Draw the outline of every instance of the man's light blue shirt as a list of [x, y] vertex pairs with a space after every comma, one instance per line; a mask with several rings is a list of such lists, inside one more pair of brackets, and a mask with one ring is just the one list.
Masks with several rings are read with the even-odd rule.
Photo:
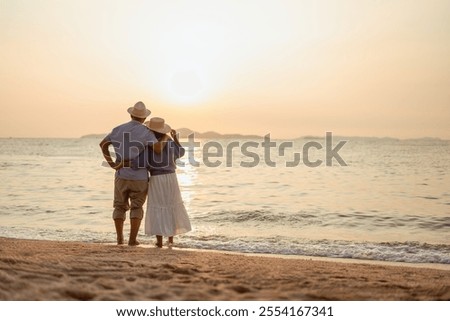
[[[157, 142], [157, 140], [153, 132], [149, 130], [146, 126], [139, 122], [134, 120], [128, 122], [114, 128], [114, 129], [104, 138], [112, 143], [118, 161], [123, 160], [132, 160], [138, 157], [141, 152], [148, 146], [150, 146]], [[127, 168], [122, 168], [116, 171], [116, 177], [131, 180], [148, 180], [148, 172], [146, 168], [137, 169]]]

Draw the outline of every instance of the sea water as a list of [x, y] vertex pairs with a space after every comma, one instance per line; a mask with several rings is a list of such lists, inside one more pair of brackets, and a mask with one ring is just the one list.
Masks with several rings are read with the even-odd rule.
[[[271, 140], [272, 147], [263, 144], [264, 138], [201, 140], [196, 145], [186, 144], [188, 152], [180, 161], [177, 173], [184, 201], [190, 217], [193, 231], [175, 238], [176, 246], [182, 248], [222, 250], [240, 252], [377, 260], [397, 262], [450, 264], [450, 141], [437, 139], [400, 140], [389, 138], [334, 137], [333, 147], [341, 141], [347, 141], [337, 152], [343, 163], [334, 158], [330, 167], [326, 165], [327, 150], [325, 137], [304, 137], [292, 140]], [[72, 139], [0, 138], [0, 236], [18, 238], [111, 243], [115, 241], [115, 232], [112, 217], [112, 206], [114, 171], [104, 164], [97, 138]], [[138, 239], [145, 244], [154, 244], [154, 237], [144, 236], [142, 227]], [[296, 164], [296, 153], [301, 160]]]

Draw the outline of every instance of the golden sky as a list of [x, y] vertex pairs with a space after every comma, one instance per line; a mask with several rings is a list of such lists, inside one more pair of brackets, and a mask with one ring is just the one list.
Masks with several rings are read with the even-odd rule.
[[174, 127], [186, 127], [201, 131], [214, 130], [222, 133], [271, 134], [273, 138], [288, 138], [309, 135], [324, 135], [326, 131], [349, 136], [433, 137], [450, 138], [450, 0], [333, 0], [252, 1], [238, 0], [217, 1], [89, 0], [68, 1], [45, 0], [0, 0], [0, 137], [78, 137], [85, 134], [106, 132], [129, 119], [126, 109], [139, 100], [143, 101], [155, 116], [163, 117]]

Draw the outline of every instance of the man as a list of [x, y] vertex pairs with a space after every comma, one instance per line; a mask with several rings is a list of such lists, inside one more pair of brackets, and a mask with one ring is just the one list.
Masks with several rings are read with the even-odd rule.
[[[140, 245], [136, 239], [143, 216], [143, 205], [147, 197], [148, 185], [148, 172], [146, 168], [131, 169], [128, 162], [138, 157], [139, 153], [143, 151], [145, 147], [152, 148], [155, 153], [161, 153], [165, 145], [167, 138], [158, 142], [153, 133], [143, 124], [145, 120], [152, 112], [146, 108], [143, 102], [139, 101], [132, 107], [127, 110], [131, 117], [130, 121], [116, 127], [99, 143], [104, 157], [110, 167], [116, 170], [114, 186], [114, 207], [113, 216], [117, 237], [117, 244], [124, 244], [123, 228], [126, 217], [126, 211], [130, 208], [130, 233], [128, 245], [133, 246]], [[115, 162], [112, 158], [109, 149], [109, 145], [113, 145], [116, 157]]]

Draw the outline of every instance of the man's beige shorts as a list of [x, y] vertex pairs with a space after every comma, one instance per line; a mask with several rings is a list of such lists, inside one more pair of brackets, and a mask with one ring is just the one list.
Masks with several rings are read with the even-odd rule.
[[130, 218], [134, 218], [143, 219], [143, 205], [146, 200], [148, 189], [148, 181], [127, 180], [116, 177], [114, 185], [114, 204], [113, 219], [126, 219], [126, 211], [130, 209]]

